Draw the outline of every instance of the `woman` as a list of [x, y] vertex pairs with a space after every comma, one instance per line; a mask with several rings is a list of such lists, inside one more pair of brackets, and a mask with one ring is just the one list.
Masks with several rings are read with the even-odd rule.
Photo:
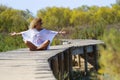
[[59, 34], [64, 34], [67, 32], [63, 31], [57, 32], [55, 31], [47, 30], [43, 28], [42, 27], [42, 19], [41, 18], [37, 18], [33, 19], [33, 20], [30, 24], [29, 29], [26, 31], [21, 32], [17, 33], [15, 32], [11, 33], [11, 36], [20, 35], [22, 35], [24, 41], [27, 46], [30, 50], [31, 51], [48, 50], [47, 49], [49, 48], [50, 44], [55, 36], [56, 34], [61, 33]]

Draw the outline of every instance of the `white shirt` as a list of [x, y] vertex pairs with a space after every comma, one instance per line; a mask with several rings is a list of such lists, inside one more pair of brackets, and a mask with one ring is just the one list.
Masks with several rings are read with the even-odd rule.
[[44, 41], [49, 40], [50, 40], [50, 44], [51, 43], [53, 39], [58, 32], [49, 30], [43, 29], [39, 31], [35, 29], [29, 29], [29, 30], [22, 32], [22, 36], [24, 41], [29, 41], [35, 45], [36, 46], [40, 46]]

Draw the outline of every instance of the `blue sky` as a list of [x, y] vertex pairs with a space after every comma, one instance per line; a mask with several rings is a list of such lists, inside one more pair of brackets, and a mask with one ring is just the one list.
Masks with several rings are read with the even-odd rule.
[[83, 5], [87, 5], [90, 6], [94, 5], [101, 6], [110, 6], [110, 5], [115, 3], [117, 1], [115, 0], [0, 0], [0, 4], [2, 4], [13, 8], [18, 9], [24, 10], [29, 9], [35, 16], [37, 12], [37, 11], [41, 9], [43, 9], [47, 7], [57, 6], [58, 7], [68, 7], [72, 9], [75, 8], [79, 7]]

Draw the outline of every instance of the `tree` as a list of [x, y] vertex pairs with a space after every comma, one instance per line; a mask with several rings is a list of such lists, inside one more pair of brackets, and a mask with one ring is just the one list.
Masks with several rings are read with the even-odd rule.
[[120, 4], [120, 0], [116, 0], [116, 2], [119, 6]]
[[8, 7], [4, 5], [0, 5], [0, 13], [6, 10], [7, 8], [8, 10]]
[[48, 6], [48, 8], [40, 10], [39, 10], [37, 15], [39, 16], [37, 17], [41, 17], [43, 20], [44, 24], [43, 25], [48, 28], [51, 29], [57, 29], [58, 30], [64, 28], [62, 27], [66, 27], [70, 25], [70, 21], [71, 11], [69, 8], [61, 8], [55, 7], [49, 8]]
[[6, 32], [19, 31], [27, 29], [28, 23], [27, 22], [27, 18], [25, 18], [26, 14], [25, 16], [24, 11], [13, 9], [8, 9], [6, 10], [2, 12], [1, 11], [0, 18], [0, 24], [1, 28], [0, 26], [0, 32]]
[[106, 33], [104, 33], [104, 35], [102, 39], [104, 41], [106, 45], [106, 47], [101, 49], [101, 55], [100, 59], [101, 69], [99, 71], [100, 73], [104, 73], [104, 75], [110, 76], [104, 79], [107, 80], [119, 80], [120, 78], [120, 68], [119, 70], [120, 64], [120, 36], [119, 38], [120, 34], [120, 31], [119, 31], [115, 29], [111, 29], [110, 31], [106, 31]]

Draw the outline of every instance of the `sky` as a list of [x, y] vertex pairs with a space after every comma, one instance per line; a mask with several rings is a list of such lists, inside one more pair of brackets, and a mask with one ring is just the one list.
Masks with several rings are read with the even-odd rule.
[[116, 0], [0, 0], [0, 4], [5, 5], [9, 7], [11, 7], [17, 9], [24, 10], [28, 9], [29, 10], [35, 15], [36, 15], [37, 11], [41, 9], [45, 9], [47, 7], [54, 7], [52, 6], [61, 7], [66, 7], [71, 9], [79, 7], [83, 5], [94, 6], [92, 5], [103, 6], [112, 6], [110, 5], [116, 3]]

